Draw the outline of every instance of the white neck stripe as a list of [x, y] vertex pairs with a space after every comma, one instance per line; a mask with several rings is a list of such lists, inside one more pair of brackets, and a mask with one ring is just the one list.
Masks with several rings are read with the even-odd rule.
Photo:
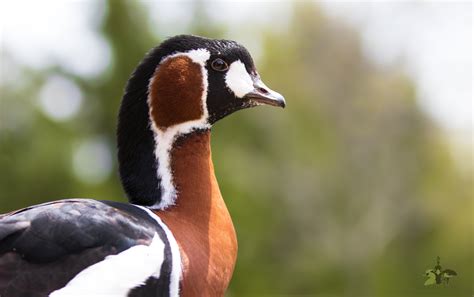
[[167, 238], [170, 245], [172, 258], [172, 266], [170, 278], [170, 297], [179, 297], [179, 285], [182, 275], [182, 266], [181, 255], [179, 247], [175, 238], [169, 228], [162, 222], [161, 218], [154, 213], [149, 209], [145, 207], [137, 205], [133, 205], [147, 212], [149, 216], [153, 218], [161, 227], [165, 232]]
[[[184, 53], [179, 53], [171, 55], [163, 59], [160, 64], [169, 59], [179, 56], [184, 56], [188, 57], [194, 62], [201, 66], [203, 93], [201, 99], [203, 110], [202, 116], [199, 119], [178, 124], [168, 127], [163, 130], [156, 126], [155, 122], [150, 118], [151, 124], [151, 128], [154, 133], [155, 147], [155, 157], [157, 164], [157, 176], [160, 183], [157, 187], [161, 186], [161, 201], [151, 206], [152, 209], [165, 209], [174, 205], [178, 193], [174, 183], [170, 165], [170, 154], [174, 141], [181, 135], [187, 134], [197, 129], [209, 129], [210, 125], [208, 122], [208, 112], [206, 98], [207, 100], [208, 86], [207, 72], [205, 65], [210, 56], [210, 52], [202, 48]], [[149, 86], [153, 85], [154, 77], [152, 77], [149, 82]], [[151, 99], [149, 94], [148, 103], [150, 103]]]

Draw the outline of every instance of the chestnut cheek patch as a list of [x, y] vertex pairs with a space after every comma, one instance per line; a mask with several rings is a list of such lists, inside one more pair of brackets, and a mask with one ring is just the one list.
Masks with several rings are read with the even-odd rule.
[[199, 49], [183, 53], [179, 53], [165, 58], [156, 69], [154, 75], [150, 80], [148, 92], [148, 102], [151, 127], [154, 134], [155, 147], [154, 151], [156, 162], [158, 184], [156, 186], [161, 192], [161, 199], [151, 206], [152, 209], [166, 209], [174, 204], [179, 190], [175, 185], [173, 173], [171, 169], [171, 158], [170, 154], [175, 140], [178, 136], [187, 134], [196, 129], [209, 129], [207, 106], [206, 102], [208, 85], [205, 64], [210, 55], [206, 50]]
[[203, 115], [204, 111], [202, 96], [204, 91], [203, 80], [203, 76], [200, 65], [196, 63], [189, 57], [182, 55], [164, 60], [158, 67], [150, 82], [149, 91], [149, 101], [150, 115], [156, 127], [162, 130], [175, 125], [186, 122], [200, 119]]

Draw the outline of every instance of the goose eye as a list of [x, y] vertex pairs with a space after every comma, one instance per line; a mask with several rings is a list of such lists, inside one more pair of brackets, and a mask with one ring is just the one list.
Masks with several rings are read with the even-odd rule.
[[219, 58], [216, 58], [211, 64], [211, 66], [214, 70], [224, 72], [222, 71], [226, 71], [228, 69], [228, 65], [223, 59]]

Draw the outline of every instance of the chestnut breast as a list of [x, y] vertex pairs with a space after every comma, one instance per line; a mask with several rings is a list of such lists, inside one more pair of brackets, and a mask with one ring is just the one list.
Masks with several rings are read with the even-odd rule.
[[171, 151], [171, 170], [173, 174], [173, 179], [177, 187], [178, 195], [175, 205], [165, 211], [155, 211], [168, 226], [174, 235], [180, 247], [182, 256], [183, 273], [180, 296], [184, 297], [201, 296], [223, 296], [232, 276], [237, 254], [237, 243], [235, 231], [228, 211], [220, 192], [214, 172], [210, 148], [210, 131], [191, 134], [183, 137], [176, 142]]

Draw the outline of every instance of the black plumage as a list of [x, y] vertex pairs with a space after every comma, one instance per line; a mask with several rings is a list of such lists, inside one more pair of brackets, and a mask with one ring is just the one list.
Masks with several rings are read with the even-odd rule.
[[156, 296], [165, 296], [157, 293], [169, 294], [169, 289], [162, 287], [169, 285], [169, 275], [171, 268], [170, 246], [164, 231], [159, 224], [148, 215], [145, 211], [131, 205], [107, 201], [98, 201], [86, 199], [62, 200], [26, 208], [0, 217], [0, 296], [5, 297], [11, 296], [40, 297], [65, 286], [68, 281], [87, 267], [102, 260], [107, 256], [117, 254], [135, 245], [149, 245], [156, 231], [165, 246], [165, 260], [162, 266], [161, 281], [149, 280], [146, 287], [138, 290], [154, 290]]

